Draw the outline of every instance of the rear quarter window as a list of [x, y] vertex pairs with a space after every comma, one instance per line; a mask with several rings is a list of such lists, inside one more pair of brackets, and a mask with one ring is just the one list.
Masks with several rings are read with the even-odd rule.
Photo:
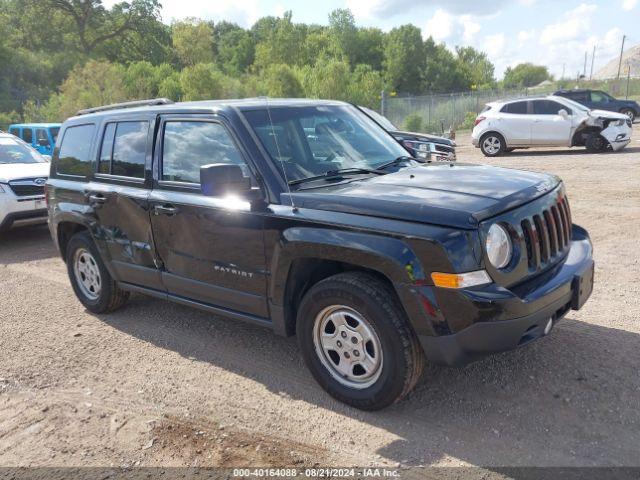
[[95, 124], [85, 124], [87, 125], [72, 126], [65, 129], [59, 151], [56, 172], [63, 175], [70, 175], [86, 177], [92, 173], [92, 165], [90, 156], [91, 146], [95, 130]]

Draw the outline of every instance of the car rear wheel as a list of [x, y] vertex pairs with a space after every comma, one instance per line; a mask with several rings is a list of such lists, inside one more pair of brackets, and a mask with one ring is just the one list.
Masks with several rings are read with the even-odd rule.
[[481, 138], [480, 143], [480, 147], [483, 154], [488, 157], [495, 157], [501, 155], [506, 149], [506, 143], [502, 135], [495, 133], [491, 132], [486, 134]]
[[424, 355], [420, 345], [393, 290], [377, 278], [369, 274], [360, 272], [350, 272], [333, 276], [320, 282], [311, 288], [301, 302], [297, 318], [297, 337], [304, 360], [316, 380], [332, 397], [362, 410], [379, 410], [403, 398], [415, 386], [424, 366]]
[[110, 275], [103, 263], [92, 239], [88, 232], [81, 232], [74, 235], [69, 242], [66, 251], [67, 269], [72, 286], [77, 297], [88, 310], [94, 313], [107, 313], [121, 307], [128, 299], [129, 293], [119, 288], [117, 284]]
[[636, 114], [634, 110], [625, 108], [626, 109], [623, 109], [619, 112], [627, 116], [632, 122], [635, 120]]

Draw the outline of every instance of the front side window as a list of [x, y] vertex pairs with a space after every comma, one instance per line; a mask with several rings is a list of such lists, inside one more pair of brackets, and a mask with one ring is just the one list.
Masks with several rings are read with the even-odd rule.
[[0, 164], [45, 163], [45, 159], [41, 156], [31, 147], [22, 142], [18, 139], [6, 136], [0, 136]]
[[50, 143], [48, 138], [47, 131], [44, 129], [37, 129], [36, 132], [36, 137], [38, 145], [43, 146], [50, 146]]
[[113, 149], [111, 163], [111, 174], [115, 175], [143, 179], [145, 174], [145, 168], [147, 141], [148, 131], [149, 125], [147, 121], [127, 121], [117, 123], [113, 145]]
[[88, 124], [86, 125], [74, 126], [67, 128], [63, 136], [62, 143], [60, 147], [57, 169], [57, 173], [69, 175], [83, 176], [87, 176], [91, 174], [91, 167], [90, 150], [95, 128], [95, 124]]
[[214, 122], [194, 121], [168, 121], [165, 125], [163, 143], [162, 174], [161, 180], [194, 183], [200, 183], [200, 167], [205, 165], [218, 163], [240, 165], [245, 176], [250, 177], [249, 170], [230, 135], [223, 125]]
[[554, 101], [548, 100], [534, 100], [533, 103], [533, 110], [534, 114], [539, 115], [558, 115], [559, 110], [564, 109], [571, 113], [568, 108]]
[[23, 128], [22, 131], [22, 138], [26, 143], [31, 144], [32, 144], [33, 140], [33, 133], [31, 128]]
[[325, 174], [344, 169], [374, 169], [402, 157], [407, 157], [407, 151], [376, 123], [363, 113], [353, 107], [338, 105], [273, 107], [269, 110], [262, 108], [242, 111], [244, 115], [278, 169], [282, 171], [289, 182]]
[[527, 114], [527, 101], [518, 101], [520, 102], [515, 102], [507, 104], [500, 110], [504, 113], [517, 114]]
[[9, 133], [15, 136], [20, 137], [20, 129], [14, 127], [9, 129]]
[[609, 101], [611, 97], [610, 97], [606, 94], [603, 92], [598, 91], [594, 91], [592, 92], [591, 93], [591, 101], [594, 102], [607, 102]]

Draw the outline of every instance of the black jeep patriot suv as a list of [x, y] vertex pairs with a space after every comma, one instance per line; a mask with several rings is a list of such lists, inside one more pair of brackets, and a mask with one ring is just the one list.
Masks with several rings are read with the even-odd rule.
[[51, 233], [65, 261], [75, 294], [90, 312], [103, 313], [123, 306], [130, 292], [139, 292], [271, 328], [280, 335], [297, 335], [300, 349], [313, 376], [332, 396], [361, 409], [380, 409], [405, 396], [416, 383], [425, 359], [438, 364], [461, 365], [485, 355], [519, 347], [547, 334], [570, 309], [579, 309], [592, 292], [593, 273], [592, 248], [587, 232], [573, 223], [563, 183], [555, 176], [480, 165], [429, 163], [412, 158], [394, 138], [353, 105], [331, 101], [253, 99], [177, 103], [161, 100], [83, 110], [62, 125], [46, 188]]

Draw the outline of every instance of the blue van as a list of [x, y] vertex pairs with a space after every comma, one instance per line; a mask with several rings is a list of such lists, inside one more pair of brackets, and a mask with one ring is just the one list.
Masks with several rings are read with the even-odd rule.
[[59, 123], [26, 123], [24, 124], [16, 124], [10, 125], [8, 133], [19, 137], [34, 148], [43, 155], [51, 156], [54, 148], [61, 124]]

